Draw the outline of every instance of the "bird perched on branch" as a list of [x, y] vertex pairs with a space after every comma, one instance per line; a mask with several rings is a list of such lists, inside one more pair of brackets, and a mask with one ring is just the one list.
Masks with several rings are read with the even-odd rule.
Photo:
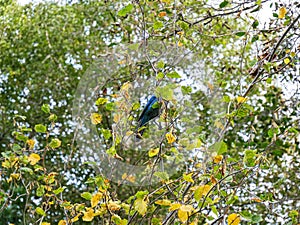
[[[143, 134], [145, 129], [142, 127], [144, 126], [151, 120], [158, 116], [159, 115], [160, 107], [158, 104], [158, 101], [157, 97], [153, 95], [148, 102], [145, 107], [140, 116], [139, 116], [137, 129], [137, 133], [136, 137], [140, 139]], [[157, 104], [155, 104], [156, 102]], [[140, 129], [141, 128], [143, 129]]]

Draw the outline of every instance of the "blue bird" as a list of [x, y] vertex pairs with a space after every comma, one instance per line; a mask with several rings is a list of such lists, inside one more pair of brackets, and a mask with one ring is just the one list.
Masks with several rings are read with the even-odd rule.
[[138, 119], [137, 133], [136, 137], [139, 138], [143, 135], [144, 129], [140, 130], [138, 129], [140, 128], [147, 124], [149, 121], [153, 119], [159, 115], [159, 106], [153, 106], [157, 101], [158, 103], [158, 99], [153, 95], [148, 102], [145, 107]]

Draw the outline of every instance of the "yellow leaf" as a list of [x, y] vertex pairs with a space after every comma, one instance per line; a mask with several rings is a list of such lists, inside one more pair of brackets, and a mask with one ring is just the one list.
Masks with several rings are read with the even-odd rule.
[[99, 202], [101, 198], [102, 200], [103, 194], [103, 193], [100, 192], [96, 193], [96, 194], [92, 196], [91, 201], [91, 206], [92, 208], [95, 207]]
[[194, 208], [190, 205], [181, 205], [181, 206], [178, 211], [178, 217], [180, 220], [180, 221], [184, 223], [185, 222], [188, 220], [188, 216], [194, 211]]
[[228, 219], [228, 225], [238, 225], [240, 222], [240, 216], [237, 214], [234, 213], [229, 215], [227, 221]]
[[31, 139], [28, 139], [26, 142], [29, 147], [29, 149], [33, 149], [35, 144], [35, 140]]
[[89, 209], [85, 212], [84, 213], [83, 217], [82, 218], [83, 221], [92, 221], [94, 217], [94, 210], [91, 208]]
[[133, 87], [131, 83], [129, 82], [127, 82], [123, 84], [121, 88], [122, 91], [127, 91], [131, 88]]
[[136, 177], [132, 175], [127, 175], [127, 173], [125, 173], [122, 175], [122, 179], [125, 180], [130, 181], [128, 182], [134, 183], [136, 179]]
[[183, 46], [183, 43], [179, 41], [178, 40], [178, 45], [179, 47]]
[[9, 176], [12, 177], [13, 179], [17, 179], [21, 176], [20, 175], [19, 173], [13, 173]]
[[285, 64], [289, 64], [290, 63], [290, 59], [289, 58], [285, 58], [284, 61]]
[[67, 224], [65, 220], [60, 220], [58, 223], [58, 225], [66, 225]]
[[160, 12], [158, 15], [159, 17], [163, 17], [166, 16], [166, 12], [164, 11]]
[[127, 131], [126, 134], [126, 136], [129, 136], [133, 134], [135, 132], [131, 131]]
[[96, 125], [102, 122], [102, 116], [100, 114], [96, 113], [92, 113], [90, 117], [91, 119], [92, 124]]
[[147, 203], [144, 199], [140, 198], [139, 198], [135, 200], [134, 205], [135, 211], [136, 209], [139, 213], [139, 214], [143, 216], [147, 211]]
[[106, 103], [107, 103], [108, 100], [105, 98], [98, 98], [95, 103], [97, 106], [102, 105]]
[[295, 57], [296, 55], [296, 53], [294, 52], [292, 52], [290, 53], [291, 57]]
[[238, 96], [237, 98], [237, 102], [240, 103], [244, 103], [247, 99], [241, 96]]
[[46, 222], [42, 222], [41, 225], [52, 225], [50, 223]]
[[166, 136], [168, 143], [170, 144], [174, 142], [175, 142], [176, 138], [175, 137], [172, 133], [167, 133]]
[[194, 181], [192, 177], [193, 174], [191, 173], [189, 174], [183, 174], [183, 179], [188, 182], [194, 183]]
[[224, 129], [224, 127], [222, 123], [221, 124], [220, 120], [216, 120], [214, 123], [214, 126], [221, 129]]
[[213, 160], [215, 164], [216, 163], [217, 164], [221, 162], [223, 158], [223, 156], [221, 155], [216, 155]]
[[178, 210], [178, 217], [181, 222], [184, 223], [188, 220], [188, 213], [184, 211], [180, 210]]
[[78, 213], [76, 216], [71, 219], [72, 224], [73, 223], [79, 220], [79, 218], [81, 215], [81, 213]]
[[159, 152], [159, 148], [154, 148], [156, 149], [150, 149], [148, 153], [149, 157], [153, 157], [157, 155]]
[[119, 122], [121, 118], [121, 114], [114, 114], [113, 122], [114, 121], [116, 123], [118, 123]]
[[112, 201], [107, 204], [109, 205], [107, 205], [109, 210], [112, 211], [117, 211], [122, 207], [116, 202]]
[[287, 12], [286, 8], [285, 7], [281, 7], [279, 10], [278, 14], [278, 18], [281, 19], [283, 19], [285, 16]]
[[155, 205], [156, 204], [164, 206], [170, 206], [171, 205], [171, 201], [167, 199], [162, 199], [164, 200], [159, 200], [155, 201]]
[[28, 158], [29, 161], [31, 165], [35, 165], [40, 159], [40, 156], [39, 155], [35, 153], [31, 153]]
[[209, 191], [211, 187], [209, 186], [211, 185], [204, 185], [200, 186], [196, 189], [194, 193], [194, 198], [195, 196], [196, 201], [199, 201], [203, 195], [204, 196], [207, 195], [207, 194]]
[[172, 203], [169, 209], [169, 211], [173, 211], [178, 209], [182, 206], [181, 205], [180, 203]]

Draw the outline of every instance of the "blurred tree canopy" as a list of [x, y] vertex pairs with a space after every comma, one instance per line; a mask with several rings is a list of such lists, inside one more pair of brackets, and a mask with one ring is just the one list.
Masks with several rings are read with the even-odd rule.
[[[118, 224], [241, 224], [300, 224], [299, 169], [300, 164], [299, 59], [299, 13], [300, 1], [265, 0], [221, 1], [205, 0], [171, 0], [105, 1], [87, 0], [33, 3], [21, 5], [16, 0], [0, 0], [0, 150], [0, 224]], [[138, 117], [149, 97], [154, 94], [159, 97], [160, 117], [148, 124], [140, 141], [135, 138]], [[120, 163], [136, 166], [144, 170], [138, 174], [123, 168]]]

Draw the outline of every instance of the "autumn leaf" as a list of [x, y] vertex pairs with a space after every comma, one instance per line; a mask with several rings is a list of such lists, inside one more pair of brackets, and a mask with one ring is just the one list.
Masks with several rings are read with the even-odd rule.
[[92, 124], [96, 125], [102, 122], [102, 116], [100, 114], [96, 113], [92, 113], [90, 117], [91, 119]]
[[159, 148], [154, 148], [156, 149], [150, 149], [148, 153], [149, 157], [153, 157], [157, 155], [159, 152]]
[[173, 211], [178, 209], [182, 206], [181, 205], [180, 203], [172, 203], [170, 206], [169, 211]]
[[102, 198], [103, 197], [103, 193], [100, 192], [96, 193], [96, 194], [92, 196], [91, 201], [91, 207], [94, 208], [99, 202]]
[[213, 159], [214, 163], [218, 164], [219, 163], [222, 161], [223, 157], [222, 155], [216, 155]]
[[279, 8], [278, 14], [278, 18], [281, 19], [283, 19], [285, 16], [287, 12], [287, 11], [285, 7], [280, 7], [282, 8]]
[[110, 211], [116, 211], [120, 210], [121, 206], [116, 202], [114, 201], [112, 201], [108, 203], [107, 206]]
[[178, 210], [178, 217], [181, 222], [185, 223], [188, 219], [189, 215], [194, 211], [194, 208], [190, 205], [181, 205], [181, 206]]
[[67, 225], [67, 222], [64, 220], [60, 220], [58, 223], [58, 225]]
[[35, 165], [40, 159], [40, 156], [39, 155], [35, 153], [31, 153], [28, 158], [29, 161], [31, 165]]
[[228, 225], [238, 225], [240, 222], [240, 216], [237, 214], [234, 213], [229, 215], [227, 221], [228, 219]]
[[155, 201], [155, 204], [165, 206], [170, 206], [171, 205], [171, 201], [167, 199], [162, 199], [164, 200], [159, 200]]
[[196, 189], [194, 193], [194, 198], [195, 196], [196, 201], [199, 201], [203, 195], [204, 196], [207, 195], [207, 194], [209, 191], [211, 187], [210, 185], [203, 185], [201, 186], [200, 186]]
[[183, 179], [188, 182], [194, 183], [194, 181], [192, 177], [193, 174], [191, 173], [187, 174], [183, 174]]
[[84, 214], [82, 218], [83, 221], [92, 221], [94, 218], [94, 210], [91, 208], [90, 208], [85, 212], [84, 213]]
[[170, 144], [174, 142], [175, 142], [176, 138], [175, 137], [172, 133], [167, 133], [166, 136], [168, 143]]
[[166, 12], [164, 11], [160, 12], [158, 15], [159, 17], [163, 17], [166, 16]]
[[134, 177], [136, 176], [129, 174], [131, 175], [127, 175], [127, 173], [124, 173], [122, 176], [122, 180], [126, 180], [132, 183], [134, 183], [136, 178]]
[[239, 103], [243, 103], [248, 99], [241, 96], [238, 96], [237, 98], [237, 102]]
[[29, 149], [33, 149], [36, 142], [34, 142], [36, 141], [32, 139], [28, 139], [26, 142], [29, 147]]
[[147, 201], [146, 201], [142, 198], [137, 198], [134, 203], [134, 207], [136, 211], [137, 210], [140, 215], [144, 216], [147, 211]]
[[289, 64], [290, 63], [290, 59], [289, 58], [285, 58], [284, 61], [285, 64]]

